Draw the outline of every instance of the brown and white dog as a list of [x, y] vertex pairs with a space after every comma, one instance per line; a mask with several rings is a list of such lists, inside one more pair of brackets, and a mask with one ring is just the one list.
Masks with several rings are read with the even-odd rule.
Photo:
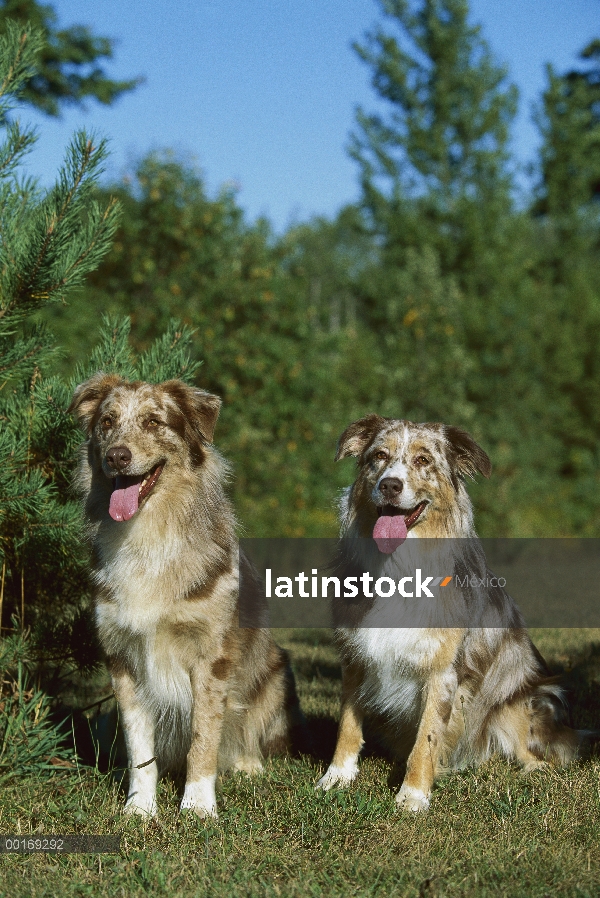
[[[123, 724], [131, 773], [126, 812], [153, 815], [159, 773], [188, 764], [181, 809], [192, 809], [201, 816], [216, 815], [215, 783], [218, 769], [231, 768], [251, 773], [260, 769], [263, 756], [286, 748], [297, 701], [287, 659], [266, 630], [238, 628], [239, 552], [233, 513], [223, 489], [229, 468], [211, 444], [221, 402], [217, 397], [174, 380], [157, 385], [125, 381], [116, 376], [98, 374], [77, 388], [70, 408], [86, 428], [88, 438], [81, 449], [76, 485], [83, 500], [91, 541], [96, 618]], [[260, 603], [260, 587], [249, 568], [244, 574], [244, 588], [254, 590]]]
[[[522, 618], [510, 596], [496, 585], [463, 590], [449, 584], [434, 600], [409, 598], [362, 598], [336, 634], [342, 661], [343, 687], [340, 726], [333, 762], [318, 784], [324, 790], [349, 784], [358, 774], [357, 758], [363, 743], [362, 728], [364, 715], [369, 712], [383, 720], [385, 735], [392, 749], [407, 760], [405, 779], [395, 799], [399, 806], [416, 812], [428, 809], [433, 781], [441, 772], [484, 761], [496, 750], [517, 761], [528, 771], [549, 762], [567, 763], [576, 753], [580, 735], [564, 724], [562, 696], [525, 630]], [[342, 499], [340, 565], [370, 572], [375, 580], [386, 575], [394, 584], [431, 554], [433, 573], [451, 574], [471, 569], [479, 583], [486, 578], [485, 556], [474, 531], [472, 506], [463, 481], [479, 472], [489, 478], [492, 465], [486, 453], [462, 430], [440, 424], [419, 424], [372, 415], [351, 424], [340, 437], [336, 460], [352, 455], [358, 457], [358, 478]], [[405, 626], [383, 627], [377, 623], [388, 619], [389, 603]]]

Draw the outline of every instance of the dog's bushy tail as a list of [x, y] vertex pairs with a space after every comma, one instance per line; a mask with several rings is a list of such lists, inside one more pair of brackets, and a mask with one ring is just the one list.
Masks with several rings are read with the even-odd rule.
[[581, 756], [582, 747], [586, 738], [586, 731], [574, 729], [568, 725], [563, 692], [553, 679], [548, 678], [547, 682], [539, 684], [531, 701], [531, 724], [528, 748], [539, 759], [562, 765], [568, 764], [577, 757]]

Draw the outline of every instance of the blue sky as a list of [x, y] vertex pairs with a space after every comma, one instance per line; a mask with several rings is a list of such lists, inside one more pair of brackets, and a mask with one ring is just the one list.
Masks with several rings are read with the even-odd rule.
[[[178, 0], [94, 0], [93, 4], [74, 0], [54, 0], [60, 26], [88, 24], [96, 34], [116, 38], [115, 58], [106, 67], [114, 79], [143, 75], [146, 83], [108, 108], [90, 101], [87, 111], [68, 109], [57, 122], [24, 109], [20, 118], [38, 126], [40, 140], [29, 161], [29, 171], [48, 184], [53, 179], [72, 131], [82, 126], [110, 139], [111, 155], [106, 175], [117, 180], [139, 157], [151, 149], [172, 148], [197, 160], [212, 194], [225, 182], [239, 185], [238, 201], [251, 219], [264, 213], [278, 230], [314, 215], [332, 216], [343, 204], [358, 198], [357, 167], [348, 157], [346, 149], [357, 103], [368, 110], [376, 105], [367, 70], [350, 47], [381, 17], [376, 0]], [[562, 72], [575, 64], [578, 52], [594, 37], [600, 37], [600, 0], [471, 0], [471, 19], [480, 25], [498, 60], [509, 65], [510, 76], [520, 89], [520, 110], [514, 133], [514, 153], [523, 166], [534, 158], [538, 135], [531, 121], [531, 109], [544, 87], [546, 61]]]

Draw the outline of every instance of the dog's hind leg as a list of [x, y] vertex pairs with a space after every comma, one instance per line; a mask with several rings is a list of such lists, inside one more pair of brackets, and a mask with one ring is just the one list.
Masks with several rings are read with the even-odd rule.
[[156, 789], [158, 777], [157, 761], [154, 755], [154, 722], [149, 711], [144, 707], [136, 693], [134, 681], [126, 671], [112, 672], [112, 681], [123, 725], [127, 749], [129, 769], [129, 788], [124, 813], [153, 817], [156, 813]]
[[565, 712], [560, 700], [561, 693], [554, 684], [542, 684], [531, 688], [530, 695], [507, 702], [489, 714], [482, 727], [481, 744], [491, 743], [508, 758], [515, 758], [525, 773], [546, 767], [549, 763], [561, 765], [569, 763], [577, 754], [582, 735], [564, 724]]
[[358, 757], [363, 744], [363, 713], [357, 701], [357, 694], [362, 675], [351, 665], [342, 665], [342, 703], [336, 748], [332, 762], [326, 773], [317, 783], [317, 787], [326, 791], [335, 786], [343, 787], [348, 785], [354, 780], [358, 773]]
[[252, 692], [244, 719], [240, 750], [232, 765], [234, 769], [251, 775], [259, 772], [263, 769], [262, 760], [266, 757], [281, 755], [291, 749], [294, 732], [294, 727], [300, 725], [302, 717], [296, 692], [294, 679], [287, 654], [277, 646], [272, 645], [262, 677], [253, 683]]

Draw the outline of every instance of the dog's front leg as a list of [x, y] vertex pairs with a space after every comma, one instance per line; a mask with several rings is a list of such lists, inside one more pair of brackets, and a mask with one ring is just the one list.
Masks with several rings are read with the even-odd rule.
[[342, 665], [342, 701], [339, 727], [336, 748], [332, 762], [324, 776], [317, 782], [317, 787], [327, 791], [336, 785], [344, 787], [350, 784], [358, 774], [358, 757], [363, 744], [362, 726], [363, 722], [363, 713], [357, 701], [357, 693], [361, 678], [361, 672], [350, 665]]
[[113, 688], [117, 699], [126, 741], [129, 769], [129, 788], [124, 813], [146, 816], [154, 816], [156, 812], [156, 789], [158, 777], [157, 763], [154, 757], [154, 722], [149, 713], [139, 700], [132, 677], [126, 671], [112, 672]]
[[194, 810], [200, 817], [217, 816], [215, 787], [217, 772], [218, 754], [222, 731], [226, 691], [225, 682], [209, 675], [208, 667], [203, 664], [198, 664], [191, 673], [191, 681], [193, 701], [192, 711], [191, 744], [187, 759], [187, 772], [185, 788], [181, 803], [181, 810]]
[[445, 671], [435, 672], [429, 677], [426, 688], [425, 702], [415, 744], [407, 762], [406, 774], [402, 785], [396, 797], [396, 803], [403, 809], [414, 811], [426, 811], [429, 807], [429, 802], [432, 786], [440, 765], [440, 758], [457, 688], [457, 678], [455, 668], [451, 667]]

